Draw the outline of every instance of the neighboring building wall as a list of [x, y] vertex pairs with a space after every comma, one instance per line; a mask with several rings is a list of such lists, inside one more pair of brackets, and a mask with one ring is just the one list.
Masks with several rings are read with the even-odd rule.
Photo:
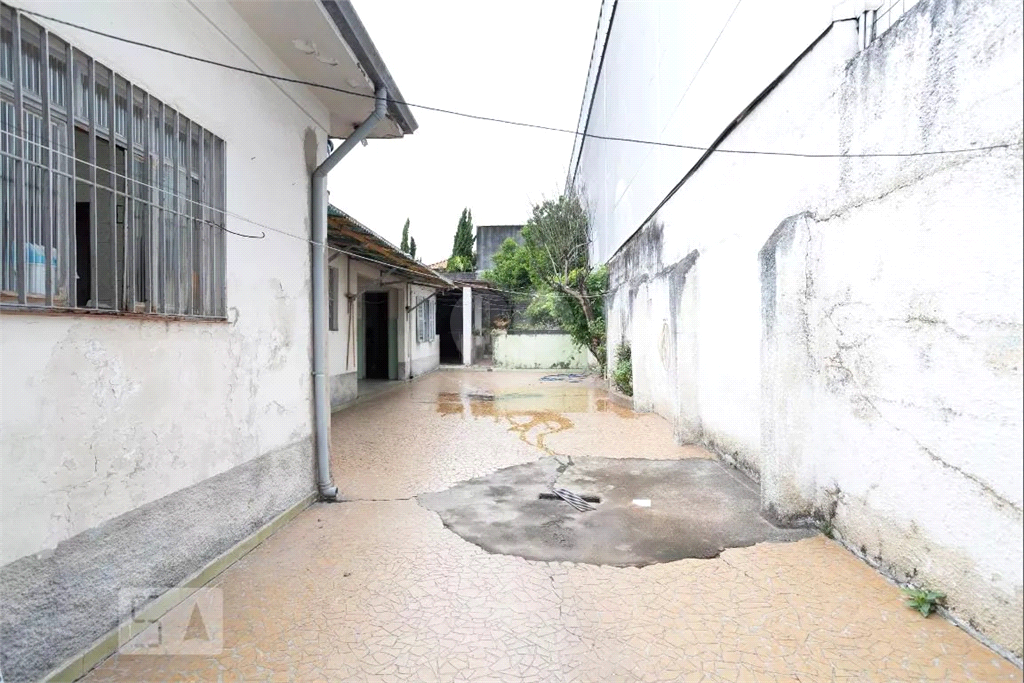
[[494, 225], [490, 226], [477, 226], [476, 246], [477, 252], [477, 274], [493, 269], [494, 265], [493, 258], [507, 239], [512, 239], [521, 244], [522, 240], [522, 230], [523, 226], [519, 225], [506, 226], [502, 225]]
[[[828, 518], [842, 540], [893, 575], [948, 593], [951, 612], [1019, 658], [1022, 650], [1022, 330], [1022, 36], [1020, 0], [922, 1], [868, 49], [858, 53], [855, 23], [839, 22], [722, 145], [728, 149], [861, 153], [1010, 146], [976, 153], [898, 158], [820, 159], [714, 154], [609, 262], [612, 293], [608, 305], [609, 351], [622, 339], [632, 342], [635, 404], [673, 419], [679, 440], [704, 442], [760, 477], [764, 506], [781, 519]], [[630, 177], [616, 175], [583, 173], [580, 184], [609, 187]], [[605, 91], [635, 80], [635, 74], [605, 72]], [[598, 220], [600, 243], [613, 245], [620, 230]], [[658, 176], [658, 188], [675, 185], [682, 175]], [[667, 68], [655, 73], [662, 83], [678, 76]]]
[[495, 367], [519, 369], [532, 368], [537, 369], [560, 368], [582, 369], [597, 366], [596, 360], [588, 351], [577, 346], [568, 334], [560, 332], [528, 332], [522, 333], [494, 330], [492, 334], [493, 346], [493, 360]]
[[[165, 591], [314, 491], [310, 350], [309, 171], [326, 151], [326, 111], [305, 89], [238, 74], [55, 25], [48, 28], [226, 140], [228, 230], [257, 235], [262, 230], [231, 215], [237, 214], [295, 235], [298, 240], [267, 231], [265, 239], [227, 238], [227, 321], [200, 322], [90, 315], [2, 314], [2, 451], [2, 538], [0, 578], [2, 669], [6, 681], [33, 680], [128, 617], [119, 604], [119, 590], [143, 586]], [[289, 73], [225, 3], [122, 3], [99, 19], [92, 3], [22, 0], [18, 5], [221, 62], [251, 64], [270, 73]]]
[[[596, 89], [589, 88], [581, 109], [580, 129], [596, 135], [618, 136], [699, 146], [710, 144], [726, 125], [821, 32], [831, 19], [833, 3], [819, 0], [790, 0], [782, 12], [777, 4], [762, 2], [651, 2], [647, 0], [603, 0], [600, 36], [610, 23], [612, 31], [605, 47], [595, 51], [590, 70], [591, 83], [599, 72]], [[578, 136], [569, 169], [588, 198], [595, 230], [593, 249], [595, 261], [605, 263], [645, 220], [656, 205], [702, 154], [695, 150], [624, 143], [620, 141]]]

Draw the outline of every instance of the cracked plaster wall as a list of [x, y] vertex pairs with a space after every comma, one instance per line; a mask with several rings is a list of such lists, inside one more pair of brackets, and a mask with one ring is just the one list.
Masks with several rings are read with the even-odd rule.
[[[960, 155], [878, 159], [823, 159], [714, 155], [610, 261], [612, 291], [609, 303], [609, 358], [621, 338], [632, 343], [635, 404], [673, 419], [679, 440], [704, 442], [760, 478], [766, 509], [782, 518], [829, 517], [842, 540], [886, 572], [948, 593], [951, 614], [1018, 658], [1021, 654], [1022, 568], [1021, 221], [1022, 37], [1020, 0], [925, 0], [865, 51], [858, 51], [854, 24], [840, 22], [724, 143], [723, 148], [847, 153], [947, 149], [1010, 143], [1010, 148]], [[617, 167], [610, 157], [605, 171], [579, 179], [590, 189], [614, 182]]]
[[[237, 75], [53, 25], [53, 31], [226, 140], [227, 205], [231, 212], [301, 238], [295, 239], [267, 231], [265, 240], [227, 236], [227, 321], [214, 323], [79, 315], [2, 314], [2, 402], [0, 460], [2, 475], [0, 573], [4, 578], [5, 619], [33, 597], [15, 568], [79, 552], [72, 564], [89, 580], [77, 583], [68, 575], [49, 623], [33, 622], [30, 637], [3, 649], [3, 671], [8, 680], [30, 679], [112, 626], [111, 612], [96, 603], [97, 590], [105, 596], [119, 579], [108, 565], [106, 525], [117, 524], [123, 563], [149, 585], [167, 585], [203, 565], [257, 526], [313, 492], [310, 354], [309, 171], [326, 152], [326, 110], [306, 89]], [[204, 3], [200, 10], [187, 1], [119, 5], [116, 23], [147, 44], [167, 45], [220, 62], [240, 63], [239, 49], [266, 72], [288, 72], [227, 3]], [[152, 527], [134, 523], [139, 509], [173, 520], [183, 492], [213, 480], [226, 482], [210, 490], [212, 497], [244, 480], [254, 486], [245, 492], [261, 504], [210, 507], [230, 520], [192, 515], [161, 533], [173, 533], [178, 556], [163, 559]], [[29, 0], [20, 5], [88, 25], [96, 23], [93, 10], [81, 3], [65, 2], [57, 13], [49, 3]], [[226, 227], [241, 234], [259, 234], [262, 229], [229, 214]], [[25, 633], [30, 627], [7, 621], [3, 628]], [[273, 452], [272, 468], [253, 465]], [[268, 476], [252, 476], [254, 466]]]

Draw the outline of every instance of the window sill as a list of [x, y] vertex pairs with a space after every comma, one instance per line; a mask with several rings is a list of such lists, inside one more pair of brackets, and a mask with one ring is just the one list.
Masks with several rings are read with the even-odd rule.
[[224, 324], [231, 323], [226, 317], [207, 317], [171, 314], [120, 311], [103, 309], [65, 308], [51, 307], [29, 304], [24, 305], [5, 303], [0, 303], [0, 313], [7, 314], [64, 316], [92, 316], [129, 319], [136, 320], [146, 320], [156, 322], [178, 322]]

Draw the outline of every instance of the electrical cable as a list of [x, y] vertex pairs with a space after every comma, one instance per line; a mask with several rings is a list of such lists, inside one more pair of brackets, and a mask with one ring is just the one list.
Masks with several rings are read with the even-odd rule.
[[[95, 29], [30, 10], [18, 9], [20, 13], [63, 25], [116, 41], [237, 72], [283, 82], [331, 91], [374, 100], [376, 95], [296, 78], [270, 74], [257, 70], [228, 64], [127, 38]], [[475, 114], [433, 106], [392, 99], [391, 102], [414, 108], [476, 120], [532, 129], [561, 133], [607, 141], [649, 145], [703, 152], [707, 152], [710, 147], [618, 136], [602, 135], [572, 129]], [[1013, 147], [1012, 142], [994, 145], [944, 150], [929, 150], [914, 152], [848, 153], [810, 153], [716, 148], [716, 153], [827, 159], [838, 158], [898, 158], [965, 153]]]
[[[264, 239], [267, 231], [310, 244], [316, 244], [312, 240], [284, 231], [212, 205], [195, 200], [170, 190], [132, 178], [94, 163], [79, 159], [69, 153], [69, 148], [59, 145], [48, 147], [36, 140], [7, 131], [0, 134], [10, 139], [19, 140], [27, 145], [38, 147], [41, 154], [48, 150], [57, 155], [68, 159], [71, 163], [83, 165], [95, 169], [97, 176], [102, 173], [163, 195], [170, 200], [183, 201], [193, 206], [221, 213], [243, 222], [251, 224], [266, 231], [260, 235], [249, 235], [232, 230], [201, 218], [187, 215], [153, 201], [137, 197], [131, 197], [132, 201], [146, 205], [154, 209], [165, 210], [188, 220], [196, 220], [206, 225], [212, 226], [232, 235], [249, 239]], [[426, 274], [412, 269], [399, 266], [341, 249], [327, 244], [325, 248], [336, 253], [376, 264], [388, 269], [399, 270], [420, 276]], [[71, 176], [58, 169], [48, 168], [39, 162], [17, 157], [10, 152], [4, 152], [0, 155], [36, 168], [41, 171], [47, 171], [71, 181]], [[489, 286], [487, 290], [496, 291], [515, 296], [528, 296], [526, 293]], [[111, 188], [104, 187], [103, 191], [125, 196], [126, 192], [117, 192]], [[561, 293], [551, 292], [553, 296], [576, 298]], [[595, 299], [602, 297], [596, 296], [586, 296]]]

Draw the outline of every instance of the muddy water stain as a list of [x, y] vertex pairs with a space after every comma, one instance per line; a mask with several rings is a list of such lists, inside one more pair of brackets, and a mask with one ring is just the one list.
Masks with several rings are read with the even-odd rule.
[[[559, 412], [549, 409], [529, 408], [529, 404], [546, 403], [551, 399], [561, 397], [548, 397], [541, 395], [525, 395], [495, 396], [476, 394], [439, 393], [437, 403], [437, 412], [444, 416], [467, 413], [475, 418], [490, 418], [498, 422], [506, 422], [509, 426], [509, 431], [515, 432], [523, 442], [535, 447], [550, 455], [554, 453], [545, 444], [545, 437], [573, 428], [573, 422]], [[536, 432], [535, 439], [530, 439], [530, 432]]]

